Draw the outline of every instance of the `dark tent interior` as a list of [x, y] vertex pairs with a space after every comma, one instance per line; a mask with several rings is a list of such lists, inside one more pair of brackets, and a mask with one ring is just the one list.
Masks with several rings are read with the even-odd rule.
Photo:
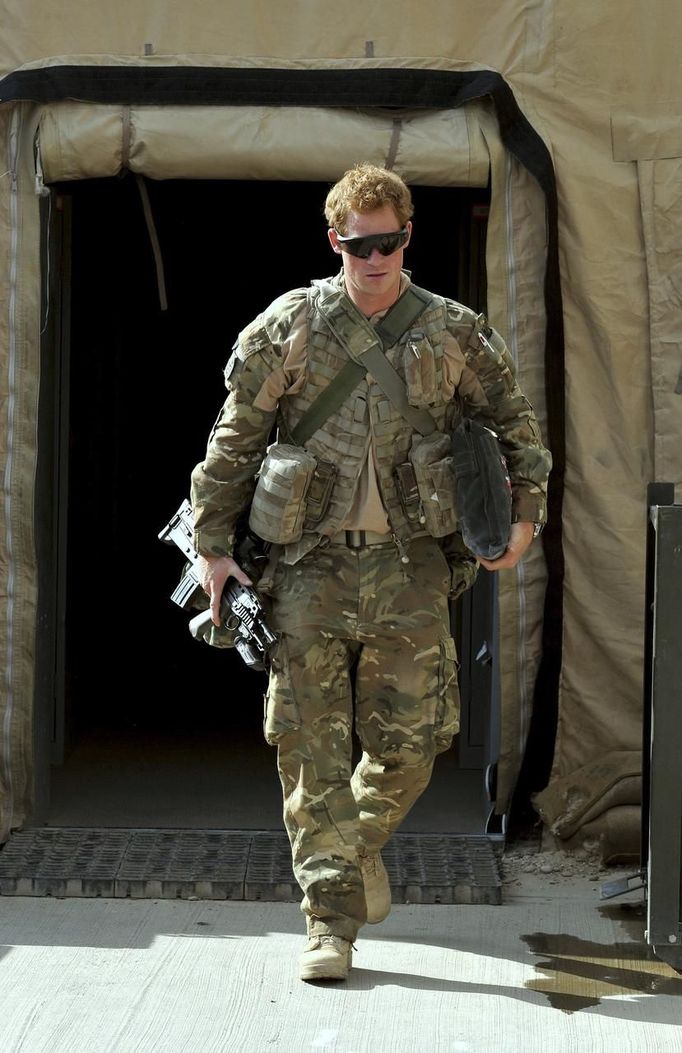
[[[216, 650], [190, 638], [189, 615], [169, 601], [185, 561], [177, 548], [159, 542], [158, 534], [187, 495], [191, 470], [203, 455], [208, 434], [224, 398], [222, 371], [239, 330], [281, 292], [335, 272], [338, 263], [328, 244], [323, 209], [326, 183], [146, 181], [163, 270], [167, 309], [162, 311], [154, 251], [137, 179], [128, 176], [57, 185], [49, 214], [51, 276], [45, 310], [49, 352], [60, 361], [41, 397], [54, 402], [58, 436], [52, 447], [54, 580], [56, 615], [52, 690], [50, 799], [42, 820], [53, 825], [187, 826], [266, 829], [281, 825], [275, 752], [262, 739], [262, 699], [266, 675], [247, 669], [235, 651]], [[405, 259], [416, 283], [483, 309], [485, 305], [484, 243], [489, 190], [414, 187], [415, 231]], [[467, 704], [470, 749], [456, 747], [438, 761], [433, 784], [408, 821], [413, 829], [481, 832], [489, 810], [480, 743], [487, 737], [485, 705]]]

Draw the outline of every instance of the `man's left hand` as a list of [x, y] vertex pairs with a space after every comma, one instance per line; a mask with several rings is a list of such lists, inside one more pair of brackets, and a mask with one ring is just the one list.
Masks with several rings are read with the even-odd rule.
[[479, 563], [489, 571], [496, 571], [514, 567], [519, 561], [532, 542], [534, 533], [534, 524], [530, 522], [517, 522], [512, 524], [509, 543], [503, 555], [492, 561], [479, 557]]

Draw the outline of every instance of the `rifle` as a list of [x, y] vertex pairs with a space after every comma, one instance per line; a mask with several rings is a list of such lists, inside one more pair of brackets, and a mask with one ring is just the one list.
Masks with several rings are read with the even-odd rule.
[[[231, 578], [225, 585], [221, 601], [220, 616], [225, 628], [235, 633], [234, 645], [248, 667], [257, 670], [267, 669], [270, 649], [277, 642], [277, 636], [268, 627], [262, 602], [254, 589], [243, 585]], [[200, 557], [193, 546], [193, 512], [189, 501], [185, 500], [175, 514], [158, 535], [159, 539], [169, 544], [175, 544], [187, 559], [188, 563], [180, 581], [171, 595], [171, 600], [183, 609], [197, 606], [197, 601], [205, 603], [205, 596], [195, 568]], [[211, 610], [203, 610], [189, 622], [190, 631], [195, 639], [205, 639], [211, 628]]]

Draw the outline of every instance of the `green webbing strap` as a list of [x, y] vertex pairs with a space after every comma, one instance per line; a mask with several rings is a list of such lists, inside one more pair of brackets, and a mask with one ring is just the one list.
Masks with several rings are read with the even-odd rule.
[[349, 358], [343, 367], [330, 383], [316, 398], [291, 433], [291, 441], [297, 445], [303, 445], [318, 429], [343, 403], [360, 381], [364, 378], [366, 371], [362, 365]]
[[[323, 302], [318, 304], [325, 319], [339, 342], [349, 355], [349, 360], [329, 384], [313, 402], [291, 433], [291, 441], [301, 446], [338, 409], [369, 370], [384, 393], [408, 422], [423, 435], [429, 434], [435, 430], [435, 424], [430, 414], [409, 405], [405, 384], [386, 358], [377, 338], [378, 336], [385, 350], [394, 345], [432, 302], [431, 294], [411, 284], [375, 328], [354, 308], [342, 290], [320, 283]], [[341, 309], [340, 316], [331, 319], [323, 306], [328, 299], [337, 299], [336, 307]]]
[[374, 328], [379, 335], [386, 350], [394, 346], [422, 313], [431, 305], [433, 298], [429, 292], [411, 284]]
[[436, 425], [431, 415], [425, 410], [419, 409], [409, 404], [405, 384], [383, 353], [379, 348], [375, 347], [368, 350], [361, 355], [361, 360], [397, 410], [410, 425], [422, 435], [428, 435], [436, 430]]

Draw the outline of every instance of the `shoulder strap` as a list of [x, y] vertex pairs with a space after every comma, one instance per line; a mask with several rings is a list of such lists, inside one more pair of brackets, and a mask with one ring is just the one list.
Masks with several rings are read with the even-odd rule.
[[381, 339], [385, 349], [388, 349], [396, 344], [413, 323], [433, 302], [433, 295], [415, 285], [410, 285], [388, 311], [375, 328]]
[[337, 339], [349, 356], [349, 360], [336, 376], [312, 404], [291, 433], [292, 441], [302, 445], [342, 404], [367, 371], [371, 372], [384, 393], [408, 422], [423, 435], [429, 434], [437, 428], [430, 414], [409, 404], [405, 384], [385, 356], [384, 350], [394, 345], [433, 301], [432, 294], [411, 284], [375, 328], [356, 309], [343, 291], [327, 283], [318, 284], [317, 306]]
[[381, 349], [374, 347], [363, 353], [361, 357], [363, 363], [398, 411], [416, 431], [425, 436], [430, 434], [436, 430], [436, 425], [430, 413], [426, 410], [419, 409], [411, 405], [408, 400], [406, 387], [402, 379], [390, 363]]
[[[356, 386], [364, 378], [366, 371], [350, 354], [348, 360], [327, 386], [316, 398], [286, 438], [296, 445], [303, 445], [318, 429], [343, 403]], [[310, 335], [310, 317], [318, 302], [321, 294], [325, 293], [329, 294], [336, 291], [330, 283], [320, 281], [308, 288], [308, 331]], [[344, 343], [344, 349], [348, 350]]]
[[303, 445], [318, 429], [344, 402], [360, 381], [364, 378], [366, 371], [362, 365], [349, 358], [343, 367], [321, 393], [316, 398], [291, 432], [291, 441], [297, 445]]

